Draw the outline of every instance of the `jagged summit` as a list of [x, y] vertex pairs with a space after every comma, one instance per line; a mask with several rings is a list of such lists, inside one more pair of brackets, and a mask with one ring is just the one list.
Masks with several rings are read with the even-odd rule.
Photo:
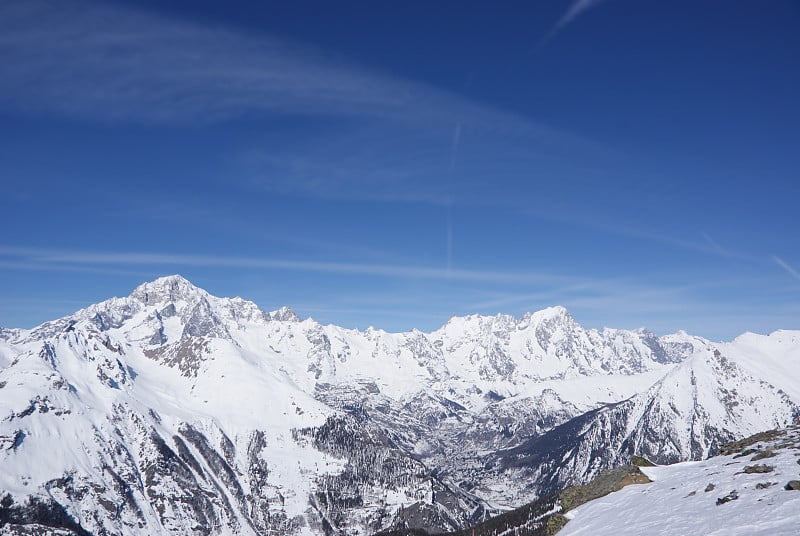
[[[176, 302], [197, 303], [204, 299], [228, 302], [230, 306], [246, 304], [250, 314], [257, 308], [252, 302], [239, 298], [223, 298], [214, 296], [179, 274], [160, 277], [150, 282], [142, 283], [134, 289], [128, 297], [146, 306], [167, 306]], [[519, 318], [506, 314], [499, 313], [494, 315], [471, 314], [463, 316], [452, 316], [439, 330], [456, 328], [463, 329], [487, 329], [491, 330], [502, 329], [520, 329], [531, 325], [546, 324], [550, 326], [561, 326], [570, 327], [578, 325], [566, 307], [559, 305], [555, 305], [537, 311], [527, 312]], [[299, 322], [303, 320], [294, 310], [287, 306], [268, 312], [258, 311], [267, 320], [286, 322]]]
[[528, 327], [534, 325], [541, 325], [546, 326], [552, 329], [559, 327], [570, 329], [576, 327], [578, 324], [567, 308], [563, 306], [557, 305], [535, 311], [525, 313], [519, 320], [518, 324], [522, 327]]
[[523, 329], [542, 324], [554, 327], [559, 326], [571, 327], [578, 324], [565, 306], [556, 305], [539, 310], [525, 313], [519, 318], [508, 314], [498, 313], [494, 315], [472, 314], [461, 316], [454, 315], [438, 330], [469, 329], [486, 329], [490, 330], [503, 329]]
[[301, 321], [301, 319], [294, 310], [287, 306], [282, 307], [269, 313], [268, 312], [268, 317], [272, 320], [287, 322], [297, 322]]
[[290, 307], [284, 306], [274, 311], [264, 312], [254, 303], [239, 297], [232, 298], [216, 297], [191, 282], [179, 274], [175, 274], [158, 278], [152, 281], [143, 283], [134, 289], [128, 298], [139, 302], [146, 306], [169, 306], [178, 302], [184, 302], [191, 304], [213, 302], [235, 316], [246, 316], [252, 318], [260, 316], [267, 320], [289, 322], [298, 322], [302, 320]]
[[138, 300], [147, 305], [170, 303], [177, 301], [193, 301], [200, 298], [210, 296], [206, 291], [194, 285], [189, 281], [180, 275], [173, 275], [161, 277], [153, 281], [144, 283], [135, 288], [132, 292], [129, 297]]
[[555, 305], [537, 311], [525, 313], [522, 318], [534, 318], [543, 319], [548, 318], [573, 319], [572, 315], [566, 307], [559, 305]]

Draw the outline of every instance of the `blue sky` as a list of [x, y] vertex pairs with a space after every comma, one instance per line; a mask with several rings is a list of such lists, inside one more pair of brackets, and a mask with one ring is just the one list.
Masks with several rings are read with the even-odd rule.
[[112, 2], [24, 0], [3, 2], [0, 14], [0, 326], [29, 327], [114, 295], [126, 295], [137, 283], [178, 272], [215, 295], [248, 297], [267, 311], [285, 305], [325, 323], [392, 330], [435, 329], [453, 314], [515, 314], [561, 303], [586, 327], [646, 327], [660, 334], [681, 329], [715, 339], [729, 339], [742, 332], [800, 328], [800, 149], [800, 32], [800, 5], [793, 1], [605, 0], [437, 3], [424, 2]]

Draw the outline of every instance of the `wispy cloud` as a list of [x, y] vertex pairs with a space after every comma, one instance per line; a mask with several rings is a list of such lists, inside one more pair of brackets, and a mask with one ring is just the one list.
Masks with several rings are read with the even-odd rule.
[[[342, 322], [339, 315], [370, 314], [391, 323], [406, 317], [414, 325], [427, 317], [429, 327], [450, 314], [493, 313], [500, 312], [518, 314], [557, 304], [564, 305], [586, 326], [600, 327], [604, 325], [633, 328], [643, 325], [660, 333], [684, 329], [706, 335], [712, 332], [727, 338], [747, 329], [768, 330], [778, 326], [792, 328], [796, 323], [796, 304], [790, 298], [788, 304], [767, 299], [754, 303], [741, 295], [770, 291], [769, 282], [751, 278], [705, 281], [657, 280], [643, 277], [613, 278], [574, 276], [537, 272], [444, 269], [424, 266], [347, 262], [331, 262], [249, 256], [220, 256], [139, 252], [108, 252], [0, 246], [0, 270], [48, 270], [58, 272], [117, 273], [149, 278], [168, 272], [204, 268], [206, 273], [224, 273], [230, 278], [231, 269], [297, 272], [364, 277], [379, 281], [378, 292], [341, 291], [339, 296], [318, 292], [300, 299], [305, 305], [292, 304], [300, 313], [322, 315], [326, 321]], [[727, 325], [721, 324], [703, 332], [704, 318], [718, 320], [721, 315], [728, 315], [733, 320]], [[800, 274], [776, 256], [774, 261], [799, 280]], [[763, 321], [762, 312], [773, 317], [769, 324]], [[396, 293], [397, 284], [408, 292]]]
[[213, 122], [250, 114], [315, 116], [391, 120], [399, 122], [439, 121], [450, 126], [462, 117], [496, 130], [522, 131], [547, 138], [568, 135], [521, 117], [472, 102], [456, 94], [350, 63], [315, 47], [277, 37], [174, 19], [140, 9], [85, 0], [11, 0], [0, 3], [0, 110], [40, 114], [56, 113], [91, 120], [173, 124]]
[[[329, 200], [416, 203], [441, 206], [449, 203], [506, 206], [528, 204], [519, 187], [532, 184], [532, 180], [550, 174], [565, 177], [562, 184], [581, 176], [582, 167], [598, 169], [620, 157], [608, 153], [590, 143], [518, 131], [514, 133], [494, 131], [488, 123], [476, 124], [473, 116], [467, 120], [414, 125], [369, 122], [336, 126], [335, 135], [319, 135], [315, 133], [284, 140], [259, 140], [242, 150], [236, 159], [232, 174], [246, 179], [251, 186], [263, 191], [293, 194]], [[539, 200], [548, 194], [540, 191]]]
[[618, 223], [610, 218], [604, 218], [594, 215], [589, 219], [576, 208], [570, 210], [522, 209], [520, 212], [545, 221], [590, 229], [603, 233], [641, 240], [674, 248], [742, 261], [764, 265], [768, 263], [768, 258], [722, 247], [706, 233], [700, 233], [701, 240], [693, 240], [689, 237], [679, 237], [673, 236], [664, 231], [650, 229], [640, 224], [635, 225], [631, 224]]
[[612, 288], [619, 288], [618, 284], [623, 280], [605, 279], [584, 280], [566, 285], [548, 288], [532, 293], [507, 293], [469, 304], [468, 308], [472, 310], [493, 310], [497, 308], [502, 309], [507, 307], [520, 305], [527, 307], [531, 304], [547, 304], [562, 303], [564, 296], [576, 295], [586, 293], [595, 294], [601, 288], [608, 290]]
[[4, 2], [0, 7], [0, 56], [2, 60], [0, 93], [4, 107], [39, 112], [56, 112], [94, 119], [151, 122], [214, 121], [255, 111], [284, 113], [365, 114], [395, 113], [409, 103], [411, 89], [398, 82], [367, 75], [351, 67], [336, 64], [300, 46], [276, 39], [246, 36], [225, 30], [169, 19], [130, 8], [74, 0], [58, 1], [37, 0], [22, 2]]
[[551, 40], [568, 25], [578, 18], [583, 13], [601, 3], [604, 0], [574, 0], [573, 2], [567, 10], [548, 33], [540, 42], [539, 47], [541, 48]]
[[417, 203], [435, 205], [443, 205], [447, 196], [446, 161], [443, 156], [447, 150], [446, 138], [435, 133], [405, 130], [387, 135], [383, 129], [342, 130], [326, 140], [298, 140], [295, 147], [279, 148], [260, 144], [243, 152], [238, 158], [234, 170], [257, 190], [331, 200], [352, 201]]
[[775, 262], [777, 264], [793, 277], [798, 280], [800, 280], [800, 273], [793, 268], [786, 262], [782, 259], [774, 255], [773, 254], [772, 258]]
[[[434, 267], [344, 262], [332, 262], [250, 257], [194, 255], [181, 255], [146, 252], [130, 252], [126, 253], [55, 250], [0, 246], [0, 255], [21, 260], [20, 267], [27, 269], [31, 266], [48, 267], [58, 270], [81, 266], [121, 265], [126, 266], [192, 266], [228, 268], [287, 270], [296, 270], [312, 272], [348, 274], [382, 277], [417, 279], [476, 281], [506, 283], [551, 283], [568, 281], [568, 277], [536, 272], [508, 272], [473, 270], [443, 269]], [[13, 268], [8, 262], [5, 268]]]
[[11, 0], [0, 3], [0, 112], [76, 118], [85, 121], [121, 124], [137, 123], [180, 126], [212, 123], [246, 117], [251, 120], [291, 117], [314, 121], [315, 128], [282, 133], [284, 144], [268, 129], [263, 140], [251, 139], [233, 159], [233, 180], [266, 191], [329, 199], [440, 204], [452, 194], [448, 178], [458, 168], [459, 193], [469, 190], [469, 179], [462, 170], [472, 156], [461, 149], [468, 139], [491, 161], [496, 180], [503, 180], [497, 162], [513, 162], [519, 173], [540, 169], [544, 160], [568, 167], [588, 157], [595, 164], [609, 150], [599, 144], [518, 114], [505, 111], [434, 86], [365, 67], [309, 45], [269, 35], [254, 35], [235, 28], [215, 27], [167, 17], [135, 7], [82, 0]]
[[531, 310], [554, 304], [560, 304], [572, 309], [584, 311], [604, 312], [613, 311], [629, 313], [642, 313], [642, 318], [646, 318], [653, 313], [698, 310], [704, 310], [715, 302], [698, 299], [700, 292], [716, 289], [736, 289], [754, 284], [753, 280], [735, 279], [720, 279], [689, 284], [670, 282], [646, 282], [628, 277], [626, 278], [588, 278], [566, 285], [549, 287], [534, 293], [507, 293], [492, 299], [470, 304], [469, 309], [485, 311], [518, 306]]
[[0, 259], [0, 269], [4, 270], [33, 271], [66, 272], [73, 272], [103, 274], [122, 275], [132, 275], [142, 277], [150, 277], [154, 275], [154, 272], [139, 271], [135, 271], [118, 268], [110, 268], [93, 265], [87, 265], [64, 263], [54, 263], [56, 262], [30, 260], [26, 258], [21, 260], [12, 258], [11, 260], [4, 259]]
[[114, 197], [114, 202], [109, 210], [124, 218], [140, 220], [145, 219], [152, 220], [160, 226], [167, 224], [190, 226], [193, 233], [206, 233], [212, 230], [281, 248], [290, 248], [296, 256], [311, 255], [321, 256], [328, 255], [336, 255], [382, 263], [399, 262], [397, 253], [371, 245], [363, 244], [343, 238], [339, 240], [326, 239], [315, 234], [308, 234], [287, 227], [253, 225], [252, 216], [235, 203], [217, 198], [205, 200], [201, 199], [192, 199], [186, 196], [179, 199], [170, 197], [156, 198], [146, 192], [142, 193], [137, 193]]

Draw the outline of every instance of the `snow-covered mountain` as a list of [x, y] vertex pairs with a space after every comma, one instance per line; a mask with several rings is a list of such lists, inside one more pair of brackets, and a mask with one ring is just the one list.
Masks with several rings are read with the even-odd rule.
[[746, 335], [726, 345], [681, 333], [660, 338], [644, 330], [585, 330], [560, 306], [515, 318], [505, 315], [456, 317], [432, 333], [351, 330], [301, 319], [287, 308], [265, 313], [250, 301], [214, 297], [177, 275], [141, 285], [125, 298], [114, 298], [30, 330], [0, 329], [0, 524], [37, 523], [75, 534], [276, 534], [365, 533], [400, 525], [452, 529], [469, 525], [502, 508], [517, 506], [561, 483], [580, 481], [636, 452], [664, 460], [699, 459], [712, 452], [720, 442], [791, 422], [799, 413], [800, 332], [777, 332], [769, 336]]
[[[685, 460], [701, 460], [717, 452], [720, 445], [757, 432], [797, 422], [800, 417], [800, 405], [781, 389], [745, 371], [743, 367], [722, 354], [719, 349], [710, 346], [695, 354], [674, 368], [647, 390], [619, 403], [609, 404], [588, 412], [542, 435], [533, 437], [515, 448], [494, 453], [490, 463], [497, 473], [515, 481], [524, 481], [529, 484], [518, 499], [534, 498], [590, 478], [607, 469], [627, 463], [632, 455], [643, 456], [658, 463], [673, 463]], [[794, 360], [800, 363], [800, 354], [795, 349]]]

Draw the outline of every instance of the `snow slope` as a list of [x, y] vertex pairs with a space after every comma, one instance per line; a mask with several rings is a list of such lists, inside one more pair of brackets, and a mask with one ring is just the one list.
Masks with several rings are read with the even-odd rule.
[[[605, 536], [652, 534], [683, 536], [687, 534], [720, 535], [753, 535], [788, 536], [797, 534], [800, 526], [800, 491], [785, 490], [785, 486], [791, 480], [800, 480], [800, 429], [794, 427], [778, 438], [759, 442], [753, 446], [758, 452], [742, 455], [717, 456], [704, 461], [679, 463], [673, 465], [641, 468], [654, 483], [628, 486], [621, 490], [583, 505], [565, 514], [570, 520], [558, 534], [562, 536], [592, 535]], [[766, 466], [772, 469], [765, 473], [745, 473], [745, 467]], [[772, 458], [752, 459], [769, 449], [776, 453]]]

